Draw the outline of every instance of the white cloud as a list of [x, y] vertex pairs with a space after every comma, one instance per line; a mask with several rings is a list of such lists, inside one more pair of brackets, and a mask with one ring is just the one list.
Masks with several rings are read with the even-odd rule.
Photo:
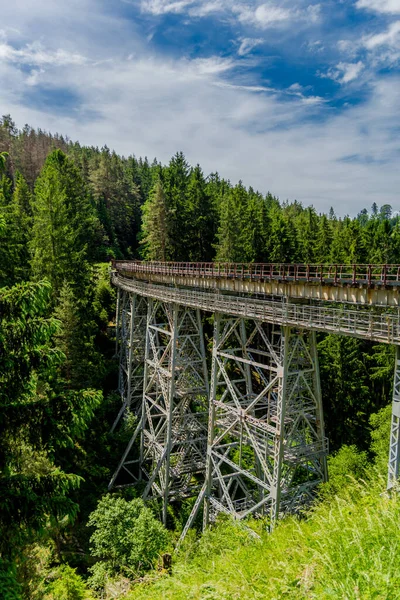
[[141, 10], [155, 15], [160, 15], [170, 13], [180, 13], [185, 11], [187, 7], [193, 4], [195, 0], [152, 0], [142, 0], [141, 5]]
[[223, 0], [213, 0], [215, 1], [203, 2], [199, 3], [199, 5], [194, 7], [189, 10], [189, 15], [195, 17], [202, 17], [207, 16], [213, 13], [223, 10], [226, 6]]
[[392, 22], [386, 31], [363, 38], [362, 41], [363, 45], [369, 50], [372, 50], [380, 46], [400, 46], [400, 21]]
[[231, 69], [235, 66], [235, 62], [231, 59], [225, 59], [217, 57], [212, 57], [205, 59], [195, 59], [186, 63], [192, 67], [193, 67], [195, 72], [196, 72], [200, 75], [212, 75], [224, 72]]
[[349, 82], [353, 81], [358, 78], [360, 74], [364, 69], [364, 65], [362, 61], [358, 61], [357, 63], [349, 63], [339, 62], [334, 69], [330, 69], [327, 74], [326, 77], [330, 78], [342, 84], [351, 83]]
[[289, 10], [280, 7], [271, 3], [265, 3], [254, 9], [244, 5], [236, 5], [232, 8], [233, 12], [237, 13], [239, 21], [257, 26], [262, 28], [266, 28], [289, 20], [293, 17], [293, 13]]
[[240, 46], [238, 50], [238, 55], [240, 56], [244, 56], [248, 54], [257, 46], [263, 43], [263, 40], [258, 38], [242, 38], [240, 41]]
[[60, 49], [53, 51], [46, 50], [40, 42], [35, 42], [27, 45], [19, 49], [15, 48], [6, 42], [0, 43], [0, 60], [38, 66], [48, 66], [46, 65], [58, 66], [75, 65], [84, 64], [86, 61], [85, 57], [77, 53], [73, 53]]
[[365, 9], [373, 11], [380, 13], [386, 13], [393, 14], [400, 13], [400, 0], [358, 0], [356, 3], [356, 7], [360, 9]]
[[238, 19], [241, 23], [255, 26], [262, 29], [265, 29], [278, 26], [287, 25], [294, 20], [299, 21], [303, 21], [309, 23], [316, 23], [320, 17], [320, 4], [310, 5], [304, 8], [285, 8], [276, 3], [270, 2], [266, 2], [253, 7], [247, 4], [233, 4], [232, 8], [232, 12], [238, 15]]

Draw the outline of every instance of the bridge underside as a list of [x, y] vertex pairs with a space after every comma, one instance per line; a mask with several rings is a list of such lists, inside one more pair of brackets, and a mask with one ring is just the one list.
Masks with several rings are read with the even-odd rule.
[[[240, 520], [250, 516], [265, 516], [272, 526], [280, 515], [298, 511], [312, 499], [317, 486], [327, 478], [326, 458], [329, 445], [325, 436], [315, 331], [333, 331], [388, 343], [400, 343], [398, 314], [374, 314], [366, 310], [347, 310], [321, 305], [297, 305], [282, 297], [263, 300], [150, 283], [114, 274], [113, 279], [118, 288], [117, 319], [117, 351], [120, 363], [119, 391], [123, 402], [113, 428], [128, 408], [137, 416], [137, 426], [108, 487], [142, 483], [144, 499], [150, 495], [160, 500], [166, 524], [168, 503], [190, 497], [197, 498], [183, 533], [183, 538], [202, 508], [204, 527], [222, 512]], [[393, 487], [398, 476], [400, 439], [400, 356], [397, 350], [390, 449], [388, 488]], [[212, 314], [213, 340], [204, 341], [201, 311]]]

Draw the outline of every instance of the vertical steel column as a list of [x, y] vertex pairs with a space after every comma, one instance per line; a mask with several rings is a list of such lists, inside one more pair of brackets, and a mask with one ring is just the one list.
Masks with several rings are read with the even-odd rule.
[[282, 488], [282, 471], [285, 445], [286, 441], [285, 436], [285, 420], [287, 400], [287, 384], [288, 376], [290, 327], [282, 328], [281, 345], [281, 351], [280, 351], [282, 363], [278, 369], [279, 384], [276, 395], [277, 399], [276, 408], [276, 430], [274, 436], [273, 463], [273, 475], [270, 492], [271, 496], [271, 526], [273, 526], [279, 515], [280, 504]]
[[[310, 331], [310, 350], [313, 367], [313, 377], [314, 391], [316, 402], [316, 424], [318, 436], [318, 439], [322, 440], [326, 439], [325, 432], [324, 413], [323, 409], [319, 362], [318, 355], [316, 331]], [[323, 454], [321, 457], [321, 464], [323, 475], [323, 480], [325, 483], [328, 479], [327, 454]]]
[[135, 413], [140, 411], [140, 407], [143, 385], [145, 326], [147, 307], [147, 299], [138, 295], [119, 289], [119, 298], [117, 312], [117, 321], [119, 325], [119, 381], [118, 388], [122, 401], [122, 406], [113, 424], [111, 431], [115, 429], [126, 409], [132, 409]]
[[[221, 315], [217, 312], [214, 316], [214, 324], [213, 341], [212, 356], [211, 379], [209, 407], [208, 432], [207, 445], [205, 483], [204, 494], [205, 499], [204, 503], [203, 522], [203, 530], [209, 523], [210, 501], [213, 479], [213, 464], [211, 451], [213, 446], [215, 429], [216, 406], [215, 403], [217, 399], [216, 394], [218, 375], [218, 371], [217, 350], [219, 342]], [[193, 513], [189, 519], [188, 524], [188, 529], [191, 525], [196, 515], [193, 510]], [[197, 510], [201, 506], [197, 505]]]
[[395, 368], [392, 401], [392, 414], [389, 451], [388, 472], [388, 480], [387, 487], [389, 491], [395, 486], [398, 479], [400, 462], [400, 346], [396, 346]]
[[115, 350], [115, 357], [119, 356], [118, 355], [119, 338], [120, 320], [120, 306], [121, 288], [117, 286], [117, 290], [116, 311], [116, 329]]
[[178, 317], [179, 309], [178, 305], [173, 305], [172, 313], [171, 336], [170, 372], [171, 373], [169, 386], [168, 399], [166, 404], [167, 414], [167, 427], [166, 444], [165, 467], [165, 476], [163, 498], [163, 523], [165, 527], [167, 524], [167, 514], [170, 486], [170, 467], [173, 436], [172, 430], [175, 389], [176, 373], [176, 352], [178, 329]]

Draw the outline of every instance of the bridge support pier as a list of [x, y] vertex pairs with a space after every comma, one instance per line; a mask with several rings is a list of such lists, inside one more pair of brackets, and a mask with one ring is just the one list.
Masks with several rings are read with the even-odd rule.
[[269, 516], [271, 527], [280, 514], [295, 512], [311, 499], [316, 486], [327, 479], [326, 458], [328, 447], [324, 432], [323, 415], [315, 333], [305, 330], [279, 326], [215, 314], [206, 474], [206, 480], [180, 539], [183, 539], [204, 500], [203, 527], [214, 520], [219, 512], [224, 512], [239, 520], [251, 515]]
[[127, 409], [132, 410], [136, 413], [141, 409], [142, 392], [143, 388], [144, 356], [146, 330], [147, 298], [118, 288], [116, 323], [116, 353], [119, 358], [119, 375], [118, 388], [122, 401], [122, 406], [113, 424], [111, 431], [115, 429], [121, 418]]
[[[167, 519], [168, 502], [196, 494], [204, 479], [207, 429], [208, 380], [202, 324], [199, 310], [149, 299], [146, 326], [145, 358], [141, 418], [110, 484], [110, 489], [117, 482], [118, 474], [123, 471], [131, 476], [128, 485], [142, 479], [147, 482], [143, 494], [144, 499], [150, 494], [162, 500], [164, 524]], [[130, 456], [134, 443], [140, 437], [140, 457], [132, 460]], [[134, 463], [139, 467], [136, 475], [131, 471]]]
[[400, 346], [396, 345], [395, 367], [392, 403], [392, 414], [389, 451], [388, 472], [388, 482], [387, 487], [390, 491], [395, 485], [398, 480], [400, 463]]

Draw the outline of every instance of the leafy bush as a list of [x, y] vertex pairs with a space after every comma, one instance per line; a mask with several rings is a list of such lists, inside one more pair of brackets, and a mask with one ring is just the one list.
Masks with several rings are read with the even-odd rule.
[[371, 450], [375, 455], [375, 464], [381, 474], [386, 475], [387, 471], [389, 442], [391, 419], [392, 407], [390, 403], [389, 405], [385, 407], [370, 417], [370, 423], [372, 427], [371, 437], [372, 441], [370, 446]]
[[131, 577], [141, 573], [153, 567], [156, 560], [162, 551], [166, 549], [169, 537], [167, 531], [140, 498], [127, 501], [114, 495], [106, 495], [99, 502], [95, 511], [90, 515], [88, 525], [95, 528], [91, 538], [91, 554], [103, 560], [91, 568], [92, 576], [89, 583], [96, 589], [103, 588], [106, 580], [120, 574], [124, 574]]
[[76, 570], [66, 565], [62, 565], [56, 572], [54, 579], [47, 588], [44, 600], [89, 600], [93, 598], [82, 579], [76, 572]]
[[332, 497], [341, 492], [349, 485], [353, 485], [354, 481], [362, 478], [366, 476], [367, 470], [369, 463], [367, 453], [363, 451], [359, 451], [355, 445], [348, 446], [344, 444], [338, 452], [328, 457], [328, 465], [329, 481], [322, 485], [320, 489], [320, 495], [324, 498]]

